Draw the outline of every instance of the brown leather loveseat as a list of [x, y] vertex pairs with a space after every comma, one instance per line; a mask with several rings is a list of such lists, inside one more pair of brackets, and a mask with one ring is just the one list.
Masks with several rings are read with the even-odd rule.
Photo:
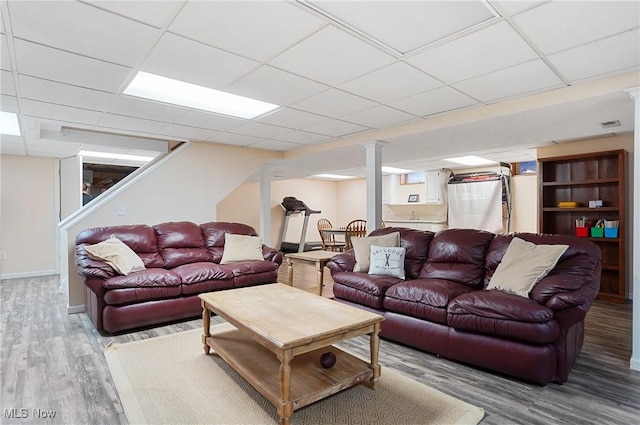
[[[601, 250], [587, 239], [569, 236], [525, 233], [504, 235], [469, 229], [448, 229], [437, 233], [401, 228], [384, 228], [372, 232], [370, 236], [399, 232], [402, 246], [406, 249], [404, 262], [405, 279], [384, 275], [372, 275], [365, 272], [353, 272], [356, 259], [352, 250], [334, 256], [328, 265], [335, 283], [333, 291], [337, 300], [382, 314], [385, 318], [380, 336], [450, 359], [492, 370], [543, 385], [566, 381], [583, 344], [584, 334], [584, 318], [599, 290], [601, 265]], [[514, 237], [539, 245], [569, 245], [548, 274], [534, 286], [527, 297], [495, 289], [486, 289]]]
[[[198, 293], [276, 282], [278, 268], [282, 261], [282, 253], [262, 244], [262, 260], [243, 261], [220, 264], [224, 251], [226, 234], [257, 236], [255, 229], [245, 224], [218, 222], [212, 222], [199, 225], [187, 221], [164, 223], [152, 226], [142, 225], [129, 225], [93, 228], [81, 232], [76, 239], [76, 261], [77, 271], [85, 280], [85, 310], [98, 331], [111, 333], [199, 316], [202, 312]], [[122, 275], [106, 262], [91, 259], [84, 246], [97, 244], [106, 240], [113, 235], [133, 250], [142, 261], [145, 269]]]

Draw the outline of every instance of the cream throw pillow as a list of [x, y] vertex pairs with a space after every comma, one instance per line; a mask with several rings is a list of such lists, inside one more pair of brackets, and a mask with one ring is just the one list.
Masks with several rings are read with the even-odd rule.
[[394, 232], [388, 234], [375, 236], [363, 237], [352, 237], [351, 242], [354, 251], [356, 262], [353, 271], [356, 272], [368, 272], [369, 269], [371, 245], [386, 247], [398, 247], [400, 244], [400, 232]]
[[108, 239], [97, 244], [84, 246], [84, 248], [90, 258], [97, 260], [104, 261], [112, 267], [119, 273], [123, 275], [128, 275], [129, 273], [145, 269], [144, 264], [139, 256], [130, 248], [124, 243], [118, 239], [112, 234]]
[[368, 273], [372, 275], [382, 275], [393, 276], [401, 279], [405, 279], [404, 261], [406, 249], [405, 248], [399, 247], [384, 247], [373, 245], [372, 244], [370, 254], [370, 265]]
[[219, 264], [224, 264], [236, 262], [256, 260], [264, 260], [262, 249], [263, 242], [261, 238], [256, 236], [240, 235], [237, 234], [225, 233], [225, 241], [222, 258]]
[[568, 249], [568, 245], [536, 245], [516, 237], [512, 240], [491, 279], [487, 289], [496, 289], [516, 294], [528, 298], [531, 289], [553, 269], [564, 252]]

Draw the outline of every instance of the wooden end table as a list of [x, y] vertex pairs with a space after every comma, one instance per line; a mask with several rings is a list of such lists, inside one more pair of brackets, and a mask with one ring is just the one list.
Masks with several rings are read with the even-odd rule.
[[[295, 410], [360, 383], [365, 383], [374, 390], [381, 371], [378, 361], [379, 333], [383, 316], [350, 306], [281, 284], [271, 284], [199, 294], [203, 310], [203, 332], [202, 341], [205, 353], [209, 354], [211, 349], [277, 408], [281, 425], [288, 425]], [[368, 363], [331, 345], [340, 341], [362, 335], [370, 335], [370, 359]], [[228, 328], [211, 334], [210, 319], [212, 311], [228, 321]], [[320, 364], [320, 356], [327, 351], [333, 352], [337, 359], [335, 365], [325, 369]]]
[[301, 253], [293, 253], [285, 254], [284, 258], [287, 260], [288, 268], [288, 282], [289, 286], [293, 286], [293, 271], [295, 262], [314, 263], [317, 271], [317, 289], [318, 295], [322, 295], [322, 290], [324, 275], [324, 268], [331, 258], [340, 252], [319, 250], [315, 250]]

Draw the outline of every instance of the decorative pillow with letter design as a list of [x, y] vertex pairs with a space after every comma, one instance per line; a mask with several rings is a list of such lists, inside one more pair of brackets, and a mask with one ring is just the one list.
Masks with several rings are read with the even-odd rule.
[[144, 263], [136, 253], [124, 243], [118, 239], [112, 234], [108, 239], [97, 244], [84, 246], [84, 248], [90, 258], [95, 260], [104, 261], [112, 267], [119, 273], [123, 275], [128, 275], [129, 273], [145, 269]]
[[397, 277], [401, 279], [405, 278], [404, 262], [405, 256], [405, 248], [399, 247], [387, 247], [372, 245], [370, 253], [370, 261], [369, 274], [376, 275], [385, 275]]
[[262, 249], [263, 242], [261, 238], [256, 236], [241, 235], [235, 234], [227, 233], [226, 232], [222, 258], [219, 264], [224, 264], [236, 262], [258, 260], [264, 260]]
[[538, 282], [544, 278], [553, 269], [564, 252], [568, 249], [568, 245], [535, 245], [514, 236], [486, 289], [496, 289], [522, 296], [528, 298], [530, 292]]
[[389, 247], [396, 247], [400, 245], [400, 232], [394, 232], [388, 234], [375, 236], [363, 237], [352, 237], [351, 242], [354, 251], [356, 262], [353, 271], [356, 272], [367, 272], [369, 269], [369, 263], [370, 249], [372, 245], [375, 245]]

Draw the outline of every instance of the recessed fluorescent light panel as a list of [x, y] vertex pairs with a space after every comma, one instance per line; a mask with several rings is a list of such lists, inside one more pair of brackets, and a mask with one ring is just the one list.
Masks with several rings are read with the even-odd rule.
[[488, 165], [497, 163], [494, 161], [490, 160], [476, 156], [470, 155], [472, 156], [467, 156], [452, 158], [444, 159], [447, 161], [470, 166]]
[[335, 174], [319, 174], [315, 175], [310, 176], [312, 177], [329, 179], [349, 179], [353, 178], [352, 176], [348, 176]]
[[231, 116], [249, 119], [262, 115], [279, 107], [278, 105], [228, 93], [205, 87], [144, 72], [139, 72], [123, 93], [125, 94], [176, 105], [208, 111]]
[[17, 115], [14, 113], [4, 112], [0, 112], [0, 134], [10, 135], [17, 136], [21, 136], [20, 128]]
[[142, 162], [148, 162], [155, 158], [153, 157], [142, 156], [136, 155], [122, 154], [105, 152], [91, 151], [85, 151], [81, 150], [78, 155], [85, 157], [94, 158], [116, 159], [121, 160], [126, 160]]
[[400, 174], [409, 173], [413, 170], [409, 170], [400, 168], [385, 166], [381, 166], [381, 171], [385, 173]]

